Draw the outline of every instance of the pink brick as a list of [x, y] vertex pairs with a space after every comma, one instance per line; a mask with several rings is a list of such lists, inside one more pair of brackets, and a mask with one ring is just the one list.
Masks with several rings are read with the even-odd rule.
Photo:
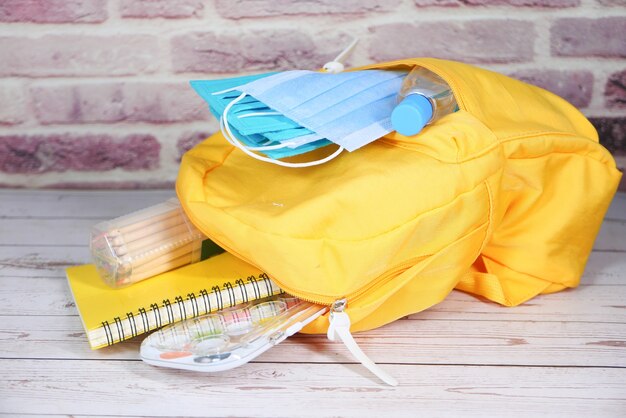
[[601, 117], [597, 118], [589, 118], [590, 122], [594, 125], [598, 132], [601, 144], [603, 144], [613, 155], [626, 155], [626, 117]]
[[457, 7], [462, 5], [469, 6], [498, 6], [502, 5], [506, 6], [523, 7], [552, 8], [574, 7], [580, 5], [580, 0], [414, 0], [416, 5], [419, 7], [438, 6], [449, 7]]
[[505, 20], [475, 20], [464, 22], [429, 22], [418, 24], [394, 23], [371, 27], [372, 39], [369, 52], [370, 58], [374, 61], [383, 61], [410, 57], [427, 56], [482, 63], [523, 62], [532, 60], [535, 35], [533, 24], [525, 21]]
[[141, 83], [128, 84], [126, 90], [124, 108], [128, 121], [140, 121], [156, 123], [182, 122], [200, 120], [209, 120], [211, 116], [207, 105], [192, 89], [187, 82], [173, 82], [161, 84]]
[[626, 57], [626, 17], [607, 17], [598, 19], [582, 18], [565, 18], [557, 20], [551, 28], [551, 50], [553, 55], [560, 56], [575, 56]]
[[313, 0], [305, 1], [283, 0], [216, 0], [215, 7], [220, 14], [225, 17], [235, 19], [250, 17], [281, 16], [290, 15], [317, 15], [340, 14], [361, 14], [394, 10], [401, 2], [401, 0], [389, 0], [385, 1], [375, 0], [344, 0], [340, 1], [332, 0]]
[[47, 23], [96, 23], [105, 21], [107, 19], [106, 0], [3, 0], [0, 3], [0, 22], [24, 22]]
[[203, 8], [203, 4], [201, 0], [122, 0], [120, 7], [120, 12], [122, 17], [139, 18], [154, 18], [158, 17], [171, 18], [175, 18], [198, 17], [202, 15]]
[[64, 172], [69, 170], [84, 171], [99, 171], [112, 170], [118, 168], [131, 171], [155, 169], [159, 166], [160, 143], [152, 135], [130, 135], [122, 137], [115, 137], [108, 135], [84, 135], [58, 134], [56, 135], [10, 135], [0, 136], [0, 171], [8, 173], [27, 173]]
[[118, 35], [104, 36], [66, 35], [46, 35], [36, 38], [20, 36], [12, 37], [0, 37], [0, 57], [6, 58], [0, 67], [0, 76], [63, 76], [128, 75], [154, 72], [158, 67], [159, 56], [161, 52], [156, 37], [145, 35]]
[[598, 0], [599, 3], [606, 6], [626, 6], [626, 0]]
[[545, 89], [552, 92], [568, 101], [575, 106], [581, 108], [587, 107], [591, 100], [594, 79], [593, 74], [589, 71], [569, 71], [547, 70], [525, 70], [512, 74], [513, 77]]
[[3, 83], [0, 86], [0, 125], [14, 125], [22, 123], [26, 118], [27, 113], [23, 90], [20, 86]]
[[460, 0], [414, 0], [416, 6], [419, 7], [458, 7], [464, 3]]
[[212, 134], [209, 132], [184, 132], [179, 138], [177, 142], [177, 146], [178, 154], [177, 159], [179, 162], [184, 153], [191, 149], [195, 146], [203, 141]]
[[89, 83], [73, 85], [52, 85], [48, 84], [38, 85], [30, 89], [37, 119], [43, 124], [52, 124], [91, 123], [96, 122], [111, 123], [124, 121], [137, 122], [163, 123], [180, 122], [209, 119], [210, 113], [205, 102], [193, 92], [186, 82], [168, 83], [149, 83], [145, 82], [119, 83], [106, 82], [95, 84]]
[[[175, 180], [168, 181], [164, 180], [165, 181], [117, 181], [83, 182], [79, 181], [71, 182], [63, 182], [47, 184], [42, 188], [49, 189], [75, 189], [82, 190], [89, 189], [93, 190], [97, 189], [108, 190], [112, 189], [123, 190], [153, 189], [172, 190], [175, 188]], [[15, 187], [7, 185], [6, 187]], [[1, 183], [0, 187], [4, 186]]]
[[605, 96], [606, 106], [609, 108], [626, 108], [626, 70], [614, 73], [608, 78], [605, 88]]
[[194, 32], [174, 37], [171, 44], [173, 67], [175, 72], [196, 72], [235, 73], [241, 71], [247, 71], [289, 69], [299, 68], [312, 69], [320, 68], [329, 58], [329, 54], [324, 54], [324, 50], [316, 47], [313, 41], [308, 35], [290, 30], [261, 31], [216, 33], [210, 32]]

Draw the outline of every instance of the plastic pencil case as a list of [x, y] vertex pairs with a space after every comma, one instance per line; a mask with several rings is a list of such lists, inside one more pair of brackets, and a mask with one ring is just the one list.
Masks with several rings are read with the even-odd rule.
[[327, 311], [327, 307], [317, 305], [286, 295], [282, 295], [234, 307], [198, 317], [165, 327], [152, 334], [143, 341], [140, 350], [140, 358], [150, 365], [206, 372], [216, 372], [230, 369], [245, 364], [270, 348], [278, 344]]
[[90, 244], [92, 258], [103, 281], [115, 288], [126, 286], [178, 267], [199, 261], [202, 257], [203, 242], [207, 238], [193, 226], [184, 213], [177, 198], [173, 198], [165, 202], [95, 225], [92, 229]]

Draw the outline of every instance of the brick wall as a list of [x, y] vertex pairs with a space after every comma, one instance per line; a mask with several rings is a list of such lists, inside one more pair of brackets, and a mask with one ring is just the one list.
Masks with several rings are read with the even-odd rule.
[[354, 35], [361, 40], [348, 64], [355, 65], [412, 56], [432, 56], [464, 60], [511, 75], [551, 90], [578, 106], [598, 127], [604, 144], [615, 154], [622, 168], [626, 165], [626, 0], [184, 0], [0, 0], [0, 186], [51, 187], [169, 187], [173, 183], [181, 153], [218, 128], [203, 104], [186, 84], [191, 79], [291, 68], [316, 69], [340, 51]]

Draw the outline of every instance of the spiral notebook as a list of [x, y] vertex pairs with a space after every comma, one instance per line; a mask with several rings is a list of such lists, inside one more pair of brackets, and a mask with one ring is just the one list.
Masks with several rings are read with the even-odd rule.
[[92, 349], [102, 348], [175, 322], [194, 317], [245, 302], [270, 296], [283, 292], [280, 288], [270, 280], [266, 274], [228, 253], [223, 253], [206, 260], [164, 273], [122, 289], [114, 289], [107, 286], [98, 275], [94, 264], [71, 267], [66, 270], [67, 278], [89, 342]]

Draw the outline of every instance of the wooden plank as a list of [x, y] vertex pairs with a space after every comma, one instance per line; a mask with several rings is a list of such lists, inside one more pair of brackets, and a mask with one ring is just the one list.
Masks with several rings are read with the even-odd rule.
[[[0, 276], [25, 277], [65, 277], [64, 269], [69, 266], [90, 263], [90, 256], [88, 246], [82, 245], [80, 246], [10, 246], [0, 247]], [[626, 254], [618, 252], [595, 252], [590, 255], [581, 285], [617, 285], [626, 284], [624, 277], [624, 271], [626, 271]]]
[[[626, 323], [605, 323], [510, 321], [505, 316], [498, 320], [486, 321], [445, 320], [399, 320], [378, 329], [355, 334], [356, 341], [374, 361], [381, 363], [481, 365], [564, 366], [626, 367]], [[40, 359], [112, 359], [137, 360], [141, 336], [132, 342], [118, 344], [108, 348], [93, 351], [89, 349], [79, 318], [72, 316], [50, 317], [16, 316], [3, 316], [0, 322], [0, 350], [3, 358]], [[354, 360], [343, 344], [329, 341], [325, 335], [301, 335], [293, 337], [259, 357], [256, 361], [281, 363], [288, 362], [350, 362]]]
[[2, 315], [28, 315], [43, 316], [76, 315], [77, 311], [75, 305], [67, 280], [60, 278], [39, 278], [17, 277], [0, 277], [0, 311]]
[[605, 216], [605, 218], [611, 219], [622, 220], [626, 221], [626, 192], [618, 192], [615, 196]]
[[0, 323], [0, 352], [3, 358], [42, 359], [55, 359], [124, 360], [139, 360], [139, 346], [145, 335], [136, 338], [131, 340], [98, 350], [90, 350], [81, 321], [78, 316], [2, 316]]
[[[7, 246], [17, 245], [24, 246], [50, 245], [69, 246], [88, 246], [91, 228], [99, 222], [108, 218], [95, 219], [67, 219], [63, 218], [51, 219], [34, 218], [30, 219], [13, 219], [5, 218], [0, 220], [0, 246]], [[594, 250], [603, 251], [617, 251], [626, 252], [626, 221], [606, 220], [603, 224], [594, 244]]]
[[505, 307], [495, 303], [481, 300], [471, 295], [456, 291], [452, 292], [443, 302], [424, 311], [408, 316], [413, 319], [439, 319], [462, 318], [474, 320], [486, 320], [504, 317], [511, 321], [515, 320], [528, 321], [569, 321], [592, 322], [607, 322], [626, 323], [626, 286], [583, 286], [578, 288], [547, 295], [540, 295], [521, 305], [514, 307]]
[[[515, 307], [503, 307], [495, 303], [483, 301], [462, 292], [454, 291], [441, 303], [410, 317], [414, 318], [492, 320], [504, 315], [510, 320], [609, 322], [626, 322], [626, 282], [625, 285], [589, 285], [553, 294], [539, 296], [522, 305]], [[76, 311], [68, 285], [64, 277], [40, 277], [36, 278], [24, 277], [0, 276], [0, 312], [5, 315], [75, 315]], [[618, 264], [615, 264], [588, 280], [593, 283], [594, 278], [600, 284], [604, 279], [610, 283], [624, 283], [624, 273], [619, 277]], [[615, 257], [620, 254], [604, 253], [601, 255], [608, 259], [608, 255]]]
[[[77, 216], [80, 212], [76, 210], [68, 213], [76, 214], [68, 218], [0, 218], [0, 245], [88, 245], [91, 227], [100, 221], [110, 219], [108, 216], [99, 217], [90, 215], [90, 219], [82, 219]], [[606, 251], [626, 251], [626, 220], [614, 219], [610, 218], [604, 222], [595, 243], [594, 249]], [[89, 208], [82, 212], [88, 212]]]
[[599, 251], [615, 251], [626, 252], [626, 220], [618, 220], [606, 218], [602, 225], [594, 244], [594, 250]]
[[[579, 288], [548, 295], [541, 295], [522, 305], [515, 307], [504, 307], [495, 303], [483, 301], [462, 292], [454, 291], [441, 303], [419, 313], [409, 316], [413, 319], [456, 319], [479, 320], [499, 320], [503, 315], [509, 320], [536, 321], [616, 322], [626, 324], [626, 286], [583, 286]], [[58, 278], [22, 278], [0, 277], [0, 307], [3, 315], [36, 315], [40, 316], [73, 315], [77, 313], [67, 282]]]
[[65, 269], [70, 266], [89, 263], [91, 259], [89, 251], [88, 245], [80, 246], [12, 246], [0, 247], [0, 277], [65, 277]]
[[[0, 274], [4, 274], [2, 268], [15, 264], [20, 257], [31, 257], [27, 264], [37, 261], [38, 257], [43, 257], [42, 264], [47, 263], [44, 254], [54, 257], [58, 254], [77, 254], [76, 261], [70, 261], [74, 264], [88, 262], [89, 258], [84, 256], [88, 253], [91, 226], [95, 224], [96, 220], [80, 219], [0, 219]], [[626, 252], [626, 221], [609, 221], [604, 223], [594, 247], [597, 251]], [[58, 249], [46, 249], [46, 247], [62, 247]], [[66, 247], [78, 247], [81, 249], [73, 250]], [[37, 266], [35, 270], [41, 270]]]
[[588, 260], [580, 285], [585, 286], [592, 285], [596, 286], [601, 285], [626, 285], [626, 254], [619, 252], [592, 252]]
[[187, 416], [261, 416], [282, 417], [305, 416], [368, 416], [393, 412], [394, 417], [422, 415], [484, 416], [491, 410], [498, 416], [531, 416], [539, 414], [547, 416], [617, 416], [626, 409], [626, 370], [595, 368], [551, 368], [389, 365], [384, 367], [402, 383], [396, 388], [381, 385], [359, 365], [323, 364], [254, 364], [217, 374], [207, 375], [150, 367], [135, 361], [29, 361], [0, 359], [0, 396], [3, 400], [2, 411], [8, 413], [54, 413], [99, 415], [105, 412], [112, 415]]
[[[0, 218], [6, 217], [29, 218], [36, 217], [111, 218], [132, 212], [163, 201], [175, 196], [175, 192], [171, 190], [97, 190], [93, 191], [77, 190], [52, 190], [0, 189]], [[626, 193], [621, 192], [616, 194], [606, 214], [606, 218], [626, 220]]]
[[13, 219], [8, 218], [0, 219], [0, 245], [7, 246], [38, 246], [49, 245], [70, 246], [70, 245], [87, 247], [89, 244], [91, 227], [106, 218], [98, 219], [44, 219], [40, 218], [24, 219], [17, 218]]
[[175, 192], [171, 190], [138, 190], [130, 191], [126, 190], [108, 191], [36, 190], [0, 190], [0, 218], [59, 218], [111, 219], [164, 201], [175, 196]]

